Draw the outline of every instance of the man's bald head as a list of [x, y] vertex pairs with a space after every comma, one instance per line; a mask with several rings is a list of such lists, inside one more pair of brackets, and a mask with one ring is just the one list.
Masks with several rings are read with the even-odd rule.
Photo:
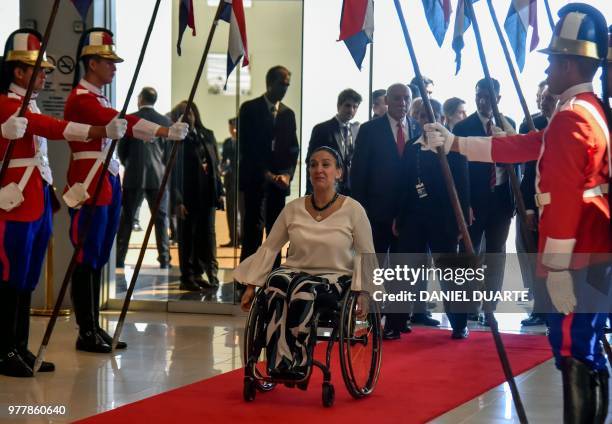
[[405, 84], [400, 83], [396, 83], [388, 86], [386, 97], [386, 103], [388, 107], [388, 114], [394, 119], [399, 121], [404, 119], [407, 113], [411, 103], [411, 93], [409, 89]]

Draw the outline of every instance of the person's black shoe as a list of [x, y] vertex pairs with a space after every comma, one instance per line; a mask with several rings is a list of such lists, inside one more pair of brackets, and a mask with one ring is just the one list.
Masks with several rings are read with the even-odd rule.
[[235, 243], [231, 241], [228, 241], [230, 242], [221, 245], [218, 247], [225, 248], [231, 248], [236, 247]]
[[547, 323], [546, 322], [542, 316], [538, 314], [531, 314], [529, 317], [521, 321], [521, 325], [524, 326], [535, 326], [544, 325]]
[[[19, 352], [19, 354], [26, 364], [33, 370], [34, 368], [36, 357], [33, 353], [28, 350], [24, 352]], [[51, 372], [55, 371], [55, 366], [52, 362], [42, 361], [41, 365], [38, 372]]]
[[[105, 343], [112, 347], [112, 338], [105, 330], [101, 328], [97, 328], [97, 333], [102, 339]], [[128, 344], [122, 341], [118, 341], [117, 344], [116, 349], [126, 349]]]
[[479, 321], [480, 315], [477, 313], [473, 313], [475, 314], [468, 314], [467, 319], [467, 320], [472, 321]]
[[140, 225], [139, 223], [134, 223], [133, 227], [133, 231], [135, 232], [139, 232], [143, 231], [143, 229]]
[[399, 329], [400, 333], [411, 333], [412, 331], [411, 327], [408, 321], [406, 321], [402, 327]]
[[0, 374], [13, 377], [33, 377], [34, 374], [32, 369], [23, 359], [18, 353], [17, 351], [13, 350], [3, 357], [0, 363]]
[[88, 331], [84, 333], [80, 333], [77, 339], [76, 346], [77, 350], [95, 353], [111, 353], [111, 346], [105, 342], [97, 332], [92, 331]]
[[383, 333], [383, 339], [386, 340], [396, 340], [400, 339], [400, 331], [393, 329], [385, 329]]
[[437, 320], [432, 318], [426, 314], [424, 313], [419, 313], [417, 314], [413, 314], [412, 317], [411, 322], [414, 324], [421, 324], [427, 326], [439, 326], [440, 322]]
[[185, 279], [180, 281], [179, 289], [188, 291], [197, 292], [201, 291], [202, 287], [193, 280], [191, 279]]
[[453, 330], [451, 335], [451, 339], [467, 339], [469, 335], [469, 331], [467, 327], [464, 328], [460, 330]]

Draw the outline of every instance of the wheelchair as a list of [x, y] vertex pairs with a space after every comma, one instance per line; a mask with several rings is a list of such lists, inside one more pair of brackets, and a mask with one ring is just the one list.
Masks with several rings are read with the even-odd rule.
[[[258, 289], [250, 310], [245, 328], [243, 352], [243, 358], [245, 366], [243, 397], [246, 402], [254, 401], [257, 392], [269, 392], [278, 384], [283, 384], [288, 387], [306, 390], [314, 368], [318, 368], [323, 372], [322, 401], [324, 407], [331, 407], [335, 399], [335, 390], [331, 380], [330, 364], [334, 342], [338, 343], [341, 370], [345, 386], [351, 396], [357, 399], [364, 398], [372, 393], [378, 380], [382, 357], [382, 332], [380, 310], [368, 292], [359, 292], [347, 290], [342, 299], [332, 305], [320, 305], [315, 300], [314, 315], [311, 327], [310, 344], [312, 362], [307, 365], [308, 372], [303, 380], [283, 380], [269, 376], [266, 369], [265, 353], [266, 339], [266, 297], [263, 289]], [[356, 313], [357, 299], [360, 294], [365, 295], [368, 312], [364, 319], [357, 318]], [[326, 349], [325, 364], [314, 359], [314, 349], [318, 341], [327, 341], [326, 345], [321, 343]]]

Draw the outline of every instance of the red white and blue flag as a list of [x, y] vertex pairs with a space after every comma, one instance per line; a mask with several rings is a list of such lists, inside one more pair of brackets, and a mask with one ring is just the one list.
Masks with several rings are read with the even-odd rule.
[[358, 68], [361, 69], [363, 60], [365, 56], [367, 45], [373, 41], [374, 23], [374, 7], [373, 0], [344, 0], [343, 2], [340, 25], [340, 32], [339, 41], [344, 41]]
[[453, 39], [452, 43], [452, 47], [456, 54], [455, 63], [456, 61], [456, 74], [458, 73], [461, 67], [461, 52], [464, 47], [464, 41], [463, 37], [465, 32], [467, 31], [471, 24], [471, 19], [465, 12], [465, 1], [469, 1], [473, 3], [479, 0], [458, 0], [457, 10], [455, 18]]
[[220, 19], [230, 23], [228, 48], [227, 69], [227, 78], [239, 63], [242, 58], [242, 66], [246, 66], [249, 64], [248, 53], [248, 47], [246, 29], [246, 24], [243, 4], [243, 0], [222, 0], [225, 4], [220, 16]]
[[450, 0], [422, 0], [426, 18], [429, 26], [439, 46], [441, 46], [444, 40], [450, 21], [451, 13], [452, 13]]
[[537, 47], [539, 40], [537, 17], [537, 0], [512, 0], [504, 25], [509, 40], [515, 56], [518, 67], [522, 72], [525, 62], [527, 34], [528, 28], [532, 26], [532, 33], [530, 45], [530, 51], [532, 51]]
[[83, 20], [86, 20], [89, 9], [93, 1], [94, 0], [71, 0], [78, 12], [81, 16]]
[[180, 0], [179, 7], [179, 22], [178, 29], [177, 52], [180, 57], [181, 55], [181, 45], [183, 36], [186, 29], [189, 26], [192, 30], [192, 35], [195, 36], [196, 34], [195, 22], [194, 13], [193, 0]]

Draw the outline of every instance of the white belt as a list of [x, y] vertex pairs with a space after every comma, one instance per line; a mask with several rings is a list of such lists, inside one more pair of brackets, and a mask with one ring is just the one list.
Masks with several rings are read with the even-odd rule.
[[[17, 184], [21, 192], [24, 190], [33, 172], [34, 168], [42, 166], [41, 159], [37, 156], [29, 158], [25, 158], [11, 159], [9, 163], [8, 168], [26, 168], [24, 173], [18, 184]], [[2, 164], [0, 161], [0, 168]]]
[[95, 175], [102, 164], [110, 148], [110, 144], [102, 151], [85, 151], [73, 153], [72, 157], [74, 160], [78, 160], [95, 159], [95, 163], [94, 163], [82, 184], [87, 191]]
[[[609, 192], [609, 184], [601, 184], [601, 185], [588, 189], [583, 192], [583, 198], [590, 198], [602, 196]], [[535, 201], [536, 205], [540, 208], [547, 205], [551, 204], [551, 192], [545, 193], [537, 193], [535, 196]]]

